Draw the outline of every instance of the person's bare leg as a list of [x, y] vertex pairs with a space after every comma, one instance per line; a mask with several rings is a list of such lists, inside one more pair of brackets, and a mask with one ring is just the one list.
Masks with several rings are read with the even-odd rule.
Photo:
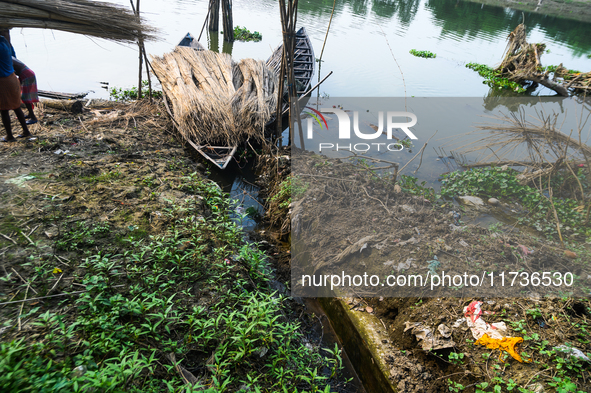
[[8, 110], [2, 110], [1, 113], [2, 122], [6, 130], [6, 136], [5, 140], [8, 141], [14, 141], [15, 139], [12, 133], [10, 116]]
[[38, 119], [37, 118], [35, 115], [34, 111], [34, 107], [32, 103], [25, 103], [25, 105], [28, 111], [28, 115], [25, 117], [35, 121], [33, 122], [37, 122]]
[[27, 127], [25, 116], [21, 108], [18, 108], [14, 110], [14, 111], [23, 129], [23, 134], [19, 135], [19, 137], [27, 137], [33, 135], [29, 132], [28, 125]]

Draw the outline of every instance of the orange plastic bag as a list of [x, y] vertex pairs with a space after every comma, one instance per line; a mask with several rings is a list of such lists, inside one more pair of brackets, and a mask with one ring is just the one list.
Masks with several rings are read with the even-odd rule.
[[[505, 337], [501, 339], [490, 338], [486, 333], [481, 338], [476, 341], [475, 344], [485, 346], [490, 349], [499, 349], [501, 352], [504, 351], [508, 353], [515, 359], [522, 363], [524, 362], [521, 356], [516, 352], [515, 347], [519, 343], [523, 342], [523, 338], [519, 337]], [[531, 361], [524, 361], [527, 363]]]

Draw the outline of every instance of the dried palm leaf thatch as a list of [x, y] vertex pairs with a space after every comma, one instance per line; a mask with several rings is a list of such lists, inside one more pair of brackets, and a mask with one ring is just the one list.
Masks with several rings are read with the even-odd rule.
[[53, 29], [92, 36], [122, 42], [136, 42], [140, 40], [156, 40], [156, 29], [149, 26], [142, 19], [137, 17], [131, 10], [115, 4], [88, 0], [0, 0], [0, 27], [10, 28], [14, 27], [41, 28]]
[[166, 97], [172, 105], [172, 112], [179, 131], [184, 137], [200, 144], [231, 146], [250, 138], [264, 140], [264, 128], [277, 104], [277, 93], [278, 79], [275, 73], [262, 62], [251, 59], [244, 59], [237, 63], [233, 62], [229, 55], [208, 51], [200, 51], [187, 47], [177, 47], [174, 51], [161, 57], [153, 57], [152, 67], [161, 84]]

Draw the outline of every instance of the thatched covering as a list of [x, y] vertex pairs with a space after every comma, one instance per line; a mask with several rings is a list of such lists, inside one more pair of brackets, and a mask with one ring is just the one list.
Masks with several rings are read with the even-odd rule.
[[148, 26], [129, 9], [115, 4], [86, 0], [0, 0], [0, 27], [15, 28], [46, 28], [93, 36], [106, 39], [125, 42], [136, 42], [140, 39], [145, 40], [155, 39], [155, 29]]
[[163, 56], [153, 58], [152, 67], [161, 84], [166, 97], [172, 104], [172, 111], [180, 133], [187, 139], [203, 144], [231, 146], [250, 138], [262, 140], [264, 136], [264, 128], [277, 104], [278, 79], [275, 73], [262, 62], [251, 59], [245, 59], [235, 64], [229, 55], [208, 51], [200, 51], [187, 47], [177, 47], [174, 51]]
[[552, 79], [549, 78], [550, 71], [543, 68], [540, 59], [546, 48], [545, 44], [531, 44], [527, 42], [526, 37], [525, 24], [519, 24], [516, 29], [508, 35], [508, 43], [503, 61], [496, 70], [500, 72], [502, 76], [516, 82], [523, 83], [527, 81], [532, 81], [552, 89], [562, 96], [569, 96], [569, 88], [577, 92], [585, 92], [590, 89], [591, 81], [591, 72], [583, 73], [576, 73], [568, 72], [562, 65], [555, 71]]

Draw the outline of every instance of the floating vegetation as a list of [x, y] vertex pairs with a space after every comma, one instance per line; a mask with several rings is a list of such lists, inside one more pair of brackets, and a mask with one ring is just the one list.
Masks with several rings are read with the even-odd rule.
[[511, 169], [505, 170], [499, 167], [489, 167], [487, 168], [474, 168], [469, 171], [455, 171], [442, 176], [442, 182], [441, 195], [450, 198], [460, 195], [479, 195], [477, 196], [503, 198], [508, 201], [517, 202], [527, 210], [528, 214], [518, 218], [519, 223], [529, 225], [549, 236], [557, 235], [555, 216], [559, 220], [562, 232], [574, 236], [591, 237], [591, 227], [585, 213], [585, 205], [573, 198], [561, 197], [559, 192], [564, 183], [576, 181], [580, 184], [585, 185], [586, 177], [583, 168], [578, 168], [576, 173], [577, 179], [573, 179], [570, 173], [558, 173], [551, 180], [555, 195], [554, 199], [550, 199], [548, 189], [539, 190], [535, 187], [530, 186], [519, 181], [519, 172]]
[[428, 58], [436, 58], [436, 54], [429, 51], [419, 51], [415, 49], [412, 49], [408, 52], [417, 57]]
[[563, 64], [559, 65], [549, 65], [541, 68], [542, 71], [546, 71], [550, 72], [555, 73], [558, 71], [563, 73], [566, 74], [580, 74], [581, 72], [577, 70], [566, 69], [566, 68], [561, 65]]
[[234, 36], [235, 40], [244, 41], [252, 41], [257, 42], [262, 40], [262, 36], [258, 31], [252, 32], [248, 30], [248, 29], [244, 27], [236, 26], [234, 29]]
[[[110, 98], [115, 101], [126, 102], [138, 99], [137, 86], [134, 87], [127, 89], [115, 87], [111, 88], [109, 91]], [[150, 83], [146, 80], [142, 80], [142, 97], [148, 97], [149, 93], [148, 84]], [[152, 90], [152, 96], [155, 98], [162, 98], [162, 91]]]
[[468, 68], [478, 72], [480, 76], [484, 77], [485, 79], [484, 83], [491, 87], [496, 87], [499, 89], [510, 89], [520, 93], [525, 92], [526, 89], [520, 84], [516, 82], [511, 81], [507, 78], [501, 76], [502, 73], [486, 65], [477, 63], [469, 63], [465, 65]]

